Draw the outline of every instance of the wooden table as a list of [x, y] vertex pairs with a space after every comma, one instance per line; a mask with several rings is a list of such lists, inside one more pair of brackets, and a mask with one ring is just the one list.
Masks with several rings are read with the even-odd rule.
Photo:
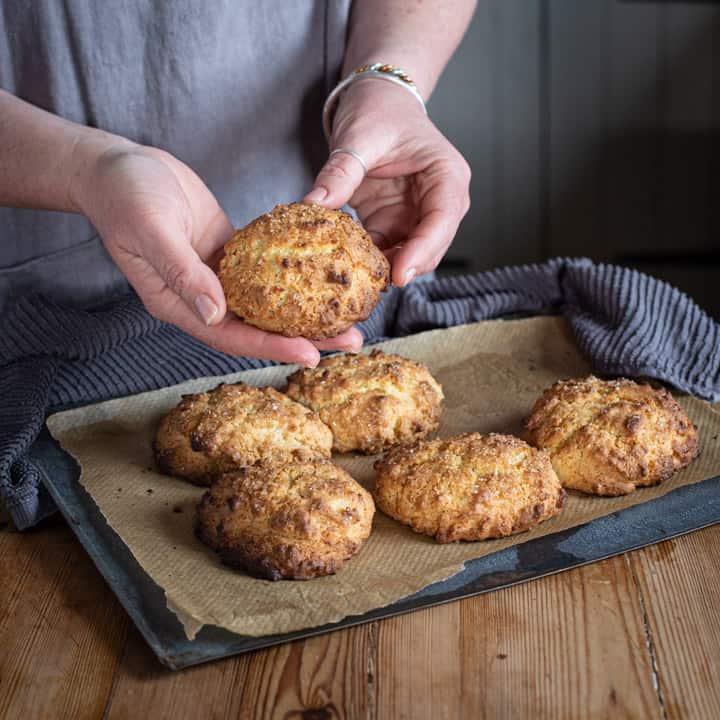
[[720, 718], [720, 526], [564, 573], [486, 595], [174, 673], [158, 663], [63, 520], [56, 516], [24, 536], [15, 531], [5, 514], [0, 512], [0, 719], [73, 718], [173, 718], [281, 718], [289, 720], [344, 718], [588, 718]]

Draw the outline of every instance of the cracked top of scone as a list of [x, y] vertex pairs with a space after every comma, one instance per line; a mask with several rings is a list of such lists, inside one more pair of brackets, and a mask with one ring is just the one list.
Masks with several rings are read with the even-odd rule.
[[389, 516], [409, 526], [416, 532], [432, 536], [437, 542], [474, 541], [501, 537], [525, 531], [560, 512], [565, 500], [565, 494], [546, 454], [513, 436], [497, 434], [466, 433], [452, 438], [421, 441], [391, 449], [375, 466], [377, 472], [374, 495], [378, 507]]
[[317, 205], [292, 204], [277, 206], [235, 233], [226, 245], [219, 272], [229, 308], [244, 321], [259, 328], [291, 337], [322, 339], [336, 336], [356, 322], [366, 319], [389, 284], [389, 263], [363, 228], [345, 212], [327, 209]]
[[208, 485], [215, 475], [268, 458], [275, 458], [287, 462], [302, 459], [331, 457], [332, 433], [314, 412], [291, 400], [285, 395], [270, 387], [257, 388], [241, 383], [228, 385], [222, 384], [211, 391], [183, 396], [182, 401], [162, 419], [157, 430], [153, 448], [158, 465], [162, 472], [187, 479], [198, 484]]
[[603, 380], [590, 376], [555, 383], [537, 400], [525, 425], [524, 437], [533, 445], [547, 450], [563, 486], [591, 494], [614, 496], [629, 493], [638, 487], [653, 485], [667, 479], [699, 455], [699, 442], [696, 428], [669, 392], [625, 379]]
[[333, 433], [333, 448], [339, 452], [358, 451], [370, 454], [378, 453], [393, 445], [424, 437], [438, 427], [443, 397], [442, 388], [423, 364], [395, 355], [376, 350], [369, 354], [342, 354], [323, 359], [316, 368], [299, 370], [289, 377], [286, 392], [288, 396], [317, 412]]
[[328, 461], [316, 460], [288, 464], [262, 463], [222, 475], [213, 482], [197, 507], [195, 519], [195, 532], [201, 540], [217, 551], [226, 564], [246, 570], [250, 574], [271, 580], [286, 579], [306, 579], [336, 573], [347, 559], [353, 556], [370, 535], [374, 510], [372, 496], [345, 471]]

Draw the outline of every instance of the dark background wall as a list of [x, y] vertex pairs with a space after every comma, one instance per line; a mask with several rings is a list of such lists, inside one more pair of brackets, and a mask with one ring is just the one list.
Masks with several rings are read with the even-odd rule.
[[442, 268], [446, 272], [479, 270], [503, 264], [535, 261], [557, 255], [588, 256], [596, 260], [630, 265], [673, 282], [720, 319], [720, 159], [717, 136], [720, 131], [720, 2], [627, 0], [480, 0], [473, 23], [459, 51], [444, 74], [429, 106], [432, 117], [468, 158], [473, 169], [472, 207]]

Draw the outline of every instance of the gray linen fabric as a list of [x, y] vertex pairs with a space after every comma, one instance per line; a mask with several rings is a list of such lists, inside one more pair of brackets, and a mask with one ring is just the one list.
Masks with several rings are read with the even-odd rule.
[[[200, 0], [2, 0], [0, 7], [0, 88], [62, 117], [167, 150], [190, 166], [209, 186], [235, 226], [242, 225], [278, 203], [297, 200], [307, 192], [328, 151], [321, 130], [321, 106], [330, 86], [337, 80], [342, 61], [350, 0], [213, 0], [207, 3]], [[127, 289], [127, 283], [107, 254], [93, 227], [80, 215], [0, 207], [0, 312], [7, 300], [38, 291], [59, 302], [82, 306]]]

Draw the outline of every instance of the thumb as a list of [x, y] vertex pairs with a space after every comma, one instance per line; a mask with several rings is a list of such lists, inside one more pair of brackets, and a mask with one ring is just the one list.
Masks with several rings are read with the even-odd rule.
[[339, 208], [348, 203], [356, 190], [365, 178], [366, 170], [370, 168], [370, 158], [365, 155], [360, 155], [360, 159], [344, 148], [337, 148], [330, 153], [328, 159], [316, 178], [313, 188], [304, 198], [304, 202], [323, 205], [329, 208]]
[[165, 232], [149, 244], [148, 260], [170, 290], [180, 297], [191, 310], [207, 325], [215, 325], [221, 322], [226, 313], [226, 304], [223, 289], [217, 276], [209, 266], [204, 263], [191, 244], [182, 233]]

